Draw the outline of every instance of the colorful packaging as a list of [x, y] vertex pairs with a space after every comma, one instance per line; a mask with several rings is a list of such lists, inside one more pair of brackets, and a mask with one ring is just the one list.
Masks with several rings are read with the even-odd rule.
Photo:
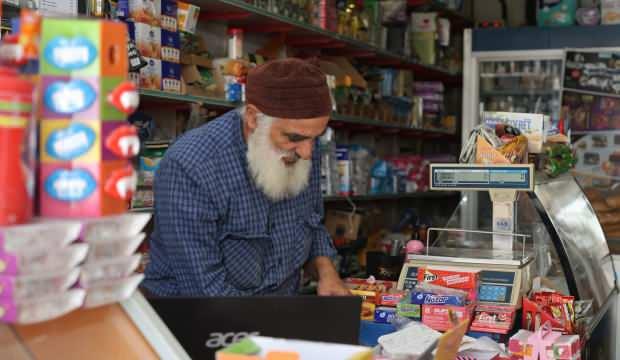
[[84, 308], [91, 308], [119, 302], [128, 299], [144, 278], [144, 274], [135, 274], [126, 278], [115, 280], [102, 281], [86, 289], [86, 296], [84, 302]]
[[161, 0], [152, 0], [148, 1], [138, 0], [127, 0], [128, 2], [129, 14], [130, 18], [136, 22], [148, 24], [154, 26], [160, 26], [161, 20]]
[[423, 305], [444, 305], [465, 306], [465, 297], [457, 295], [442, 295], [422, 292], [414, 291], [412, 294], [412, 298], [411, 300], [412, 304]]
[[140, 254], [132, 254], [134, 255], [99, 260], [94, 262], [90, 262], [83, 265], [79, 281], [81, 287], [88, 288], [92, 287], [100, 282], [110, 280], [116, 280], [124, 278], [133, 273], [137, 268], [140, 262], [141, 256]]
[[4, 276], [0, 275], [0, 298], [3, 301], [17, 303], [30, 299], [58, 294], [64, 292], [76, 283], [79, 275], [79, 269], [73, 269], [41, 274], [22, 276]]
[[146, 23], [136, 22], [128, 22], [128, 32], [130, 37], [135, 43], [139, 51], [142, 56], [161, 60], [163, 51], [162, 48], [162, 32], [161, 28]]
[[516, 309], [511, 306], [500, 306], [480, 305], [475, 308], [473, 320], [470, 329], [473, 331], [492, 333], [507, 334], [512, 328], [515, 319]]
[[0, 225], [12, 225], [26, 222], [32, 218], [33, 213], [36, 148], [32, 141], [36, 135], [36, 124], [33, 117], [32, 107], [34, 86], [30, 81], [19, 78], [17, 74], [7, 69], [0, 68]]
[[374, 315], [374, 322], [376, 323], [380, 323], [391, 324], [393, 321], [396, 315], [396, 309], [391, 307], [376, 307]]
[[542, 146], [546, 139], [547, 132], [551, 129], [550, 117], [545, 115], [536, 114], [501, 112], [483, 112], [482, 121], [487, 127], [494, 129], [497, 124], [508, 124], [520, 130], [528, 139], [528, 153], [538, 153], [542, 152]]
[[402, 301], [405, 297], [405, 293], [401, 291], [402, 292], [386, 293], [380, 293], [377, 297], [377, 305], [384, 306], [392, 307], [396, 307], [398, 303]]
[[397, 308], [397, 314], [400, 316], [409, 318], [414, 320], [421, 321], [421, 305], [411, 304], [403, 301], [398, 303]]
[[182, 2], [178, 2], [177, 18], [178, 22], [178, 27], [179, 31], [186, 32], [192, 34], [196, 33], [196, 28], [200, 12], [200, 8], [194, 5], [188, 3]]
[[473, 309], [473, 305], [463, 306], [441, 305], [422, 305], [422, 323], [437, 331], [446, 331], [450, 329], [454, 326], [450, 320], [449, 311], [453, 312], [458, 322], [471, 319]]
[[161, 90], [168, 92], [177, 93], [181, 93], [181, 65], [177, 63], [173, 63], [164, 61], [162, 63], [162, 75]]
[[514, 335], [510, 339], [508, 343], [508, 350], [512, 356], [522, 360], [525, 355], [528, 340], [533, 334], [533, 332], [527, 330], [521, 329]]
[[64, 248], [44, 251], [40, 250], [25, 251], [18, 254], [0, 253], [0, 275], [8, 275], [12, 276], [21, 275], [31, 275], [49, 272], [68, 270], [72, 269], [85, 259], [88, 251], [88, 245], [84, 244], [73, 244]]
[[73, 289], [60, 294], [37, 298], [34, 298], [15, 304], [11, 302], [4, 302], [0, 299], [0, 322], [22, 324], [24, 325], [41, 322], [62, 316], [82, 306], [86, 294], [84, 290], [80, 289]]
[[[179, 33], [161, 29], [161, 60], [166, 62], [177, 63], [177, 65], [180, 61], [180, 40]], [[180, 68], [179, 71], [180, 74]]]
[[161, 28], [173, 32], [178, 32], [178, 23], [177, 19], [178, 13], [178, 5], [176, 0], [161, 0]]
[[339, 177], [339, 195], [344, 196], [351, 196], [351, 182], [352, 164], [349, 155], [349, 149], [344, 146], [338, 146], [336, 150], [337, 158], [337, 165]]
[[562, 360], [572, 360], [577, 356], [581, 356], [581, 346], [580, 337], [577, 335], [563, 335], [558, 338], [551, 346], [547, 347], [547, 352], [553, 359]]
[[368, 320], [373, 321], [376, 307], [377, 306], [373, 303], [368, 302], [364, 301], [363, 303], [362, 301], [361, 316], [361, 320]]
[[577, 0], [543, 0], [538, 2], [537, 22], [539, 26], [543, 27], [546, 26], [569, 26], [575, 24], [575, 19], [577, 4]]
[[427, 267], [418, 272], [418, 282], [423, 283], [427, 283], [454, 289], [459, 289], [468, 291], [472, 289], [476, 289], [478, 286], [479, 271], [466, 271], [444, 270], [443, 269]]
[[140, 69], [140, 88], [144, 89], [157, 90], [161, 90], [162, 78], [162, 64], [161, 60], [152, 58], [145, 58], [148, 65]]

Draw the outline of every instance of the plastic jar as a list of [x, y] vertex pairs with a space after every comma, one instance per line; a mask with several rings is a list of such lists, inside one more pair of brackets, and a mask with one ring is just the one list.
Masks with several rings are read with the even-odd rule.
[[233, 59], [239, 59], [243, 57], [243, 37], [244, 31], [240, 28], [229, 28], [228, 31], [229, 38], [228, 49], [228, 58]]
[[0, 67], [0, 225], [10, 225], [27, 222], [32, 218], [33, 210], [34, 179], [36, 160], [36, 124], [33, 117], [33, 93], [34, 87], [32, 83], [22, 78], [13, 69]]

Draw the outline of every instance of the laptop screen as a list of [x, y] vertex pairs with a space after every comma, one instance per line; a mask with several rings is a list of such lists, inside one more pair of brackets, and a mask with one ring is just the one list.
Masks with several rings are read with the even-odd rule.
[[250, 335], [349, 344], [358, 344], [360, 324], [361, 298], [357, 297], [278, 296], [264, 297], [219, 297], [197, 298], [148, 298], [149, 302], [190, 356], [194, 359], [214, 359], [216, 351]]

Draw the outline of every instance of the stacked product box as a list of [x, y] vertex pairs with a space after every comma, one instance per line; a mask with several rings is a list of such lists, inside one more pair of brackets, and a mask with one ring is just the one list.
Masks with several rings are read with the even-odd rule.
[[441, 118], [444, 111], [444, 85], [440, 82], [435, 82], [425, 81], [419, 82], [417, 81], [413, 83], [414, 95], [422, 99], [422, 104], [423, 112], [422, 110], [423, 126], [425, 128], [440, 128]]
[[329, 31], [337, 31], [338, 19], [338, 14], [335, 0], [312, 0], [312, 15], [311, 17], [313, 25]]
[[373, 278], [367, 279], [347, 278], [345, 283], [353, 295], [361, 296], [363, 300], [362, 305], [361, 319], [373, 321], [378, 318], [380, 322], [388, 323], [392, 321], [395, 311], [390, 310], [397, 304], [401, 296], [398, 292], [395, 291], [396, 283], [391, 281], [386, 281], [376, 280]]
[[119, 12], [127, 22], [130, 37], [135, 43], [138, 50], [148, 64], [140, 70], [138, 82], [141, 88], [155, 90], [162, 90], [175, 93], [181, 93], [180, 43], [177, 16], [178, 9], [176, 0], [158, 0], [146, 3], [133, 0], [119, 2]]
[[41, 25], [40, 86], [42, 105], [40, 122], [39, 187], [39, 208], [41, 216], [62, 218], [91, 217], [124, 213], [136, 185], [136, 174], [129, 160], [139, 153], [139, 143], [136, 128], [127, 123], [126, 116], [135, 110], [139, 99], [135, 87], [127, 81], [127, 50], [126, 25], [120, 22], [70, 19], [44, 18]]

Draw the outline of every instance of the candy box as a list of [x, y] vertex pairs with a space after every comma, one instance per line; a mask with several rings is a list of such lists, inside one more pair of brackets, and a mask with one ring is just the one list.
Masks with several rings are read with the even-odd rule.
[[421, 305], [411, 304], [404, 302], [400, 302], [397, 306], [397, 314], [400, 316], [409, 318], [415, 320], [421, 320]]
[[373, 303], [371, 304], [376, 304], [377, 297], [377, 293], [375, 291], [371, 291], [361, 290], [352, 289], [350, 291], [352, 295], [360, 296], [364, 302]]
[[161, 90], [168, 92], [179, 93], [181, 92], [181, 65], [177, 63], [173, 63], [164, 61], [162, 63], [162, 77]]
[[413, 291], [411, 300], [412, 304], [423, 305], [444, 305], [465, 306], [465, 298], [461, 296], [455, 295], [446, 295], [421, 292]]
[[178, 11], [178, 4], [176, 0], [161, 0], [161, 28], [169, 31], [176, 32], [178, 31], [178, 25], [177, 21]]
[[478, 283], [479, 271], [473, 271], [467, 272], [427, 267], [418, 272], [418, 281], [454, 289], [469, 290], [474, 289], [478, 287]]
[[376, 306], [374, 303], [370, 303], [365, 301], [363, 303], [362, 301], [361, 314], [361, 320], [370, 320], [370, 321], [374, 320], [374, 317]]
[[514, 322], [516, 309], [511, 306], [498, 306], [480, 305], [475, 308], [473, 320], [470, 329], [474, 331], [493, 333], [506, 334], [511, 330]]
[[554, 359], [561, 360], [573, 360], [576, 356], [580, 356], [581, 352], [581, 348], [580, 337], [577, 335], [562, 335], [550, 346], [547, 347], [547, 352], [552, 354], [548, 355]]
[[450, 320], [449, 311], [452, 310], [456, 318], [459, 323], [465, 320], [470, 320], [473, 309], [473, 305], [463, 306], [439, 305], [422, 305], [422, 322], [429, 327], [438, 331], [446, 331], [450, 329], [454, 326]]
[[140, 70], [140, 88], [145, 89], [157, 90], [161, 90], [162, 78], [162, 64], [161, 60], [152, 58], [145, 58], [147, 65]]
[[194, 5], [188, 3], [182, 2], [178, 2], [177, 18], [178, 26], [178, 30], [181, 31], [193, 34], [196, 32], [196, 28], [200, 12], [200, 8]]
[[167, 30], [161, 29], [161, 60], [176, 63], [180, 63], [180, 38], [178, 32], [172, 32]]
[[135, 43], [137, 48], [142, 56], [151, 58], [160, 59], [162, 54], [162, 32], [161, 28], [146, 23], [138, 22], [128, 22], [128, 32], [130, 37]]
[[395, 308], [387, 307], [376, 307], [374, 315], [374, 321], [377, 323], [385, 323], [387, 324], [392, 323], [396, 315], [396, 310]]
[[396, 307], [399, 302], [405, 297], [405, 293], [403, 292], [398, 292], [394, 293], [380, 293], [377, 297], [377, 305], [382, 306]]
[[525, 356], [528, 338], [533, 335], [533, 332], [526, 330], [521, 329], [514, 335], [510, 339], [508, 343], [508, 350], [512, 356], [521, 359]]
[[124, 23], [98, 20], [51, 18], [42, 18], [41, 27], [41, 36], [39, 57], [40, 75], [45, 76], [64, 76], [79, 77], [112, 76], [126, 78], [128, 65], [127, 48], [127, 28]]
[[360, 290], [380, 292], [387, 292], [391, 289], [396, 287], [396, 282], [391, 281], [375, 280], [371, 280], [355, 278], [345, 278], [345, 284], [349, 289], [354, 290]]

